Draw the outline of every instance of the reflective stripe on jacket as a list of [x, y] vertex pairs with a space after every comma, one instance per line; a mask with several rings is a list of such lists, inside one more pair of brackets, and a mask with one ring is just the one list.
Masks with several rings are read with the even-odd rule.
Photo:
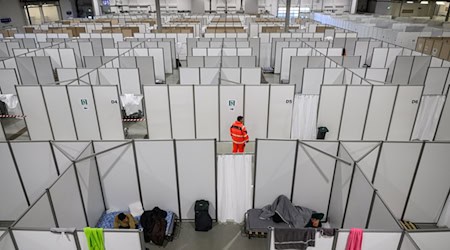
[[249, 141], [249, 137], [247, 133], [246, 127], [240, 122], [239, 121], [235, 121], [230, 128], [230, 134], [232, 138], [233, 143], [238, 144], [243, 144]]

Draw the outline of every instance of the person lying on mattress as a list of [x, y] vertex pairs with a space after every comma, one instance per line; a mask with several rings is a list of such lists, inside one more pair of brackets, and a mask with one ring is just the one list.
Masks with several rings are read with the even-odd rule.
[[132, 215], [128, 213], [127, 214], [121, 213], [114, 217], [114, 228], [117, 229], [137, 229], [138, 224]]
[[271, 219], [277, 223], [283, 222], [287, 223], [290, 227], [299, 228], [305, 228], [307, 227], [318, 228], [322, 227], [321, 221], [325, 215], [322, 213], [318, 213], [308, 208], [293, 205], [289, 199], [285, 195], [280, 195], [273, 203], [262, 208], [260, 219], [266, 220]]

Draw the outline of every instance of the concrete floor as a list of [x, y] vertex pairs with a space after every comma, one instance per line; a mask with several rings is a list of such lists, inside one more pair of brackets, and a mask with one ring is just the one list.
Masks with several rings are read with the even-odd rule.
[[198, 232], [194, 230], [194, 223], [189, 222], [178, 223], [178, 229], [176, 230], [175, 239], [171, 242], [165, 242], [164, 246], [156, 246], [152, 244], [147, 244], [148, 249], [187, 250], [262, 250], [267, 249], [268, 242], [266, 238], [255, 238], [249, 239], [244, 235], [241, 232], [242, 225], [234, 224], [216, 224], [209, 232]]

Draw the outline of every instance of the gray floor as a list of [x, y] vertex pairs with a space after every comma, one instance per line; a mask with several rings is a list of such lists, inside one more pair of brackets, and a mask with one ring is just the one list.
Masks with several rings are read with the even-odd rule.
[[266, 238], [256, 238], [248, 239], [245, 235], [241, 234], [241, 225], [233, 224], [217, 224], [213, 226], [213, 229], [207, 232], [198, 232], [194, 230], [194, 224], [189, 222], [180, 223], [174, 239], [172, 242], [165, 242], [165, 246], [156, 246], [152, 244], [147, 244], [147, 249], [156, 249], [179, 250], [183, 249], [188, 250], [252, 250], [259, 250], [266, 249], [268, 243]]

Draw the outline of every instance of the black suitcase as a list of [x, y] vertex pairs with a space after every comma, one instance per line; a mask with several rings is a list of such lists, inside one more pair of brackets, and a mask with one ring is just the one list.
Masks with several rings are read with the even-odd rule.
[[209, 214], [209, 202], [205, 200], [197, 200], [195, 203], [195, 230], [198, 231], [209, 231], [212, 227], [212, 219], [210, 215]]

